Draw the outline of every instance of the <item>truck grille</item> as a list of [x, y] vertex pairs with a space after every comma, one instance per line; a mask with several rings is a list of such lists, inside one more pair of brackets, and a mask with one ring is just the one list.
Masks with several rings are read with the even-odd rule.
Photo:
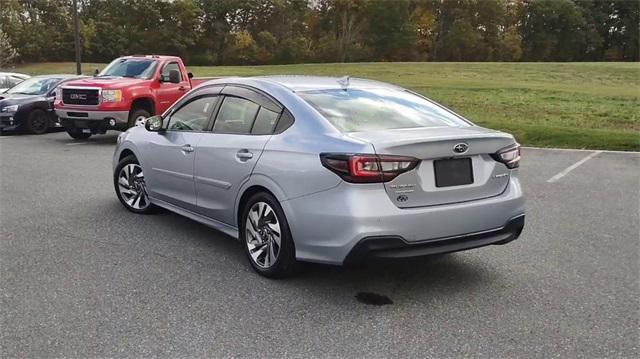
[[96, 89], [68, 89], [62, 88], [62, 100], [64, 104], [81, 105], [99, 105], [99, 91]]

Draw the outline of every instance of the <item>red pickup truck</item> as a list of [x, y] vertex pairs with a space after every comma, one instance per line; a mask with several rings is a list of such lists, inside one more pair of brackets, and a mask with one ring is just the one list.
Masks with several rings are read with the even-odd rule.
[[117, 58], [96, 76], [67, 82], [57, 90], [54, 106], [61, 123], [73, 139], [87, 139], [93, 134], [104, 133], [108, 130], [125, 130], [142, 122], [148, 117], [162, 113], [193, 87], [207, 80], [205, 79], [193, 79], [193, 75], [187, 72], [181, 58], [172, 56], [136, 55]]

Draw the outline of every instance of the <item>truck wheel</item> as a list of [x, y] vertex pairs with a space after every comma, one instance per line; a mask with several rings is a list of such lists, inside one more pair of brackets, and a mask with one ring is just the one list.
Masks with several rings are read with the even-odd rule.
[[67, 133], [73, 138], [77, 140], [87, 139], [93, 134], [89, 133], [83, 133], [82, 131], [75, 129], [73, 130], [67, 130]]
[[137, 109], [135, 110], [130, 112], [129, 118], [128, 121], [128, 128], [134, 127], [134, 126], [143, 124], [145, 120], [151, 116], [149, 112], [144, 109]]
[[43, 111], [39, 109], [35, 109], [29, 113], [26, 119], [25, 124], [26, 129], [29, 133], [34, 134], [43, 134], [48, 130], [49, 126], [49, 119], [47, 118], [47, 114]]

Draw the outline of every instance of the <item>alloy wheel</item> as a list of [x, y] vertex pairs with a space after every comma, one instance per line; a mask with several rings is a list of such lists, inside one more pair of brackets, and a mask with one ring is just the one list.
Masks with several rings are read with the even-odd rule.
[[122, 167], [118, 176], [118, 190], [125, 203], [132, 208], [138, 210], [143, 210], [149, 206], [149, 202], [146, 190], [142, 168], [139, 164], [131, 163]]
[[274, 265], [277, 260], [280, 253], [281, 245], [281, 231], [279, 222], [275, 211], [270, 205], [264, 202], [256, 202], [250, 209], [247, 216], [245, 228], [245, 236], [246, 242], [252, 261], [258, 266], [262, 268], [268, 268]]

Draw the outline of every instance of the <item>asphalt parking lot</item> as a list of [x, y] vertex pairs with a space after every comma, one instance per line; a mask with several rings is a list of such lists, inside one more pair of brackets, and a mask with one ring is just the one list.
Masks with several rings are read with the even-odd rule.
[[[112, 187], [111, 160], [117, 133], [75, 142], [63, 132], [36, 136], [0, 136], [0, 189], [1, 357], [215, 357], [224, 356], [247, 357], [430, 357], [637, 357], [639, 343], [639, 258], [640, 154], [557, 150], [525, 149], [520, 175], [528, 198], [527, 225], [521, 239], [506, 246], [494, 246], [443, 256], [353, 268], [311, 265], [297, 278], [276, 281], [264, 279], [251, 270], [238, 243], [212, 229], [170, 213], [139, 217], [125, 210], [117, 200]], [[363, 291], [387, 296], [394, 303], [378, 307], [358, 301], [355, 296]], [[589, 157], [570, 171], [566, 169]]]

